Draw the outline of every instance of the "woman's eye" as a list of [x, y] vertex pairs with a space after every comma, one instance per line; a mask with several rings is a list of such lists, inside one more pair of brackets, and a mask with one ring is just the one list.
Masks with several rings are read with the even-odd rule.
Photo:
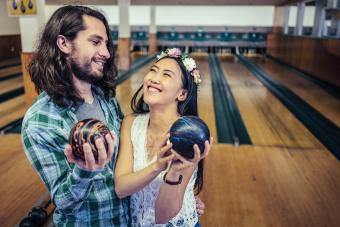
[[149, 70], [152, 72], [156, 72], [156, 70], [152, 68]]
[[93, 40], [92, 42], [95, 46], [99, 44], [99, 41], [97, 40]]
[[166, 73], [163, 75], [170, 77], [171, 77], [171, 75]]

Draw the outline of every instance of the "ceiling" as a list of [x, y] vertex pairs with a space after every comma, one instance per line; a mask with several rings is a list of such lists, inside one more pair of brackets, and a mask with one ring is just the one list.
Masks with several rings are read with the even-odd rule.
[[[249, 5], [281, 5], [289, 3], [295, 3], [300, 1], [298, 0], [127, 0], [133, 5]], [[118, 4], [118, 0], [46, 0], [46, 4], [54, 5], [55, 4], [59, 5], [62, 4], [73, 4], [96, 5], [114, 5]]]

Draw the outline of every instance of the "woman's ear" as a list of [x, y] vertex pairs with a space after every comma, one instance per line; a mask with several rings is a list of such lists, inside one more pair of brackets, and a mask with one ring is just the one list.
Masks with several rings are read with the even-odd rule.
[[58, 35], [57, 40], [57, 45], [60, 50], [65, 54], [70, 54], [72, 50], [72, 45], [71, 41], [69, 41], [66, 37], [62, 35]]
[[182, 90], [177, 98], [178, 101], [184, 101], [187, 97], [187, 90], [186, 89], [182, 89]]

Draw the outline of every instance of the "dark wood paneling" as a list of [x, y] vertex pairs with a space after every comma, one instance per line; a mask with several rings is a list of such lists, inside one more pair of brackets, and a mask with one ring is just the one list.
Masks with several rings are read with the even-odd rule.
[[308, 37], [287, 36], [286, 35], [270, 33], [267, 38], [267, 53], [274, 57], [279, 59], [287, 63], [313, 75], [327, 82], [340, 86], [340, 51], [338, 47], [340, 46], [340, 40], [321, 39]]
[[335, 56], [340, 57], [340, 40], [332, 39], [333, 40], [328, 40], [327, 43], [327, 48], [328, 52], [330, 52], [332, 54], [337, 55]]
[[4, 35], [0, 36], [0, 59], [4, 58], [15, 57], [19, 57], [22, 49], [21, 44], [21, 37], [18, 33], [18, 35]]

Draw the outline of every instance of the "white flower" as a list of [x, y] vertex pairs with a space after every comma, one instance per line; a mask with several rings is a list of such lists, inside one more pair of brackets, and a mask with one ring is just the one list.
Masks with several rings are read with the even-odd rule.
[[189, 72], [193, 70], [195, 67], [196, 69], [196, 64], [194, 60], [191, 58], [186, 58], [182, 61], [184, 65]]
[[158, 56], [157, 54], [157, 60], [159, 60], [164, 57], [167, 56], [167, 52], [166, 54], [163, 50]]

